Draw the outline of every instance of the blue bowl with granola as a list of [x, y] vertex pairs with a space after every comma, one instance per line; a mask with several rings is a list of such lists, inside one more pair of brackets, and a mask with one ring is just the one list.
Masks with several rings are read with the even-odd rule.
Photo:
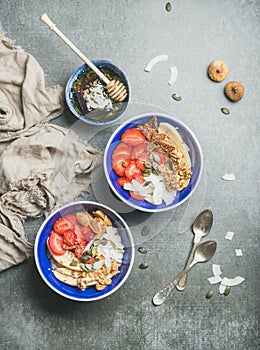
[[129, 228], [126, 223], [116, 212], [105, 205], [89, 201], [81, 201], [71, 203], [55, 211], [44, 221], [37, 234], [34, 247], [36, 266], [43, 280], [53, 291], [66, 298], [78, 301], [93, 301], [102, 299], [112, 294], [124, 284], [130, 274], [134, 260], [134, 242]]
[[182, 204], [193, 194], [199, 183], [201, 178], [203, 167], [203, 154], [199, 143], [194, 133], [181, 121], [170, 115], [165, 114], [147, 113], [139, 115], [128, 120], [117, 128], [110, 138], [105, 149], [103, 162], [105, 175], [110, 187], [117, 197], [127, 204], [135, 209], [147, 212], [158, 212], [170, 210]]

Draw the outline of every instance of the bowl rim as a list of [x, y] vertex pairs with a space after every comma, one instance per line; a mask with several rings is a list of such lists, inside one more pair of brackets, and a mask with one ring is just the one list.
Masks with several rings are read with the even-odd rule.
[[[104, 204], [93, 201], [87, 201], [81, 200], [83, 201], [77, 201], [71, 202], [59, 208], [50, 214], [44, 221], [41, 225], [36, 235], [34, 246], [34, 258], [36, 265], [38, 271], [44, 282], [54, 291], [58, 294], [68, 299], [79, 301], [95, 301], [100, 300], [109, 296], [117, 291], [125, 282], [129, 276], [133, 266], [135, 255], [134, 242], [132, 234], [130, 228], [126, 222], [116, 211]], [[95, 205], [99, 207], [104, 208], [109, 211], [113, 213], [117, 218], [119, 218], [122, 223], [124, 228], [127, 233], [127, 237], [130, 243], [129, 248], [131, 248], [131, 258], [129, 262], [129, 266], [127, 271], [125, 275], [121, 281], [110, 291], [105, 294], [92, 298], [80, 298], [72, 296], [69, 296], [65, 293], [59, 290], [52, 285], [45, 276], [40, 266], [40, 260], [37, 253], [39, 241], [40, 237], [45, 226], [52, 216], [58, 213], [62, 210], [75, 205], [79, 205], [82, 204], [88, 204]]]
[[[197, 138], [192, 130], [182, 121], [175, 117], [171, 115], [166, 113], [156, 112], [145, 112], [147, 113], [142, 113], [135, 116], [126, 120], [124, 123], [117, 127], [110, 137], [105, 148], [103, 158], [103, 167], [106, 178], [108, 182], [109, 186], [118, 198], [120, 199], [126, 204], [140, 211], [152, 213], [155, 212], [162, 212], [174, 209], [188, 200], [190, 196], [194, 193], [198, 186], [202, 177], [204, 162], [203, 154], [201, 146]], [[130, 202], [121, 195], [115, 188], [111, 180], [107, 170], [106, 161], [108, 151], [112, 141], [116, 134], [128, 124], [145, 117], [150, 117], [156, 116], [165, 118], [169, 118], [175, 121], [185, 129], [191, 136], [198, 149], [198, 153], [201, 161], [200, 163], [200, 167], [196, 183], [188, 195], [179, 202], [171, 206], [168, 206], [164, 208], [157, 208], [153, 209], [147, 208], [143, 208]]]
[[83, 71], [84, 67], [89, 67], [85, 62], [84, 64], [80, 66], [72, 73], [67, 82], [64, 91], [66, 103], [71, 113], [79, 119], [87, 124], [97, 126], [104, 126], [112, 124], [122, 118], [122, 117], [126, 111], [131, 99], [131, 88], [129, 80], [124, 70], [114, 64], [109, 60], [105, 59], [94, 59], [96, 60], [91, 60], [92, 63], [98, 67], [103, 64], [108, 64], [112, 67], [114, 67], [120, 71], [123, 75], [125, 80], [126, 80], [128, 87], [128, 101], [126, 102], [126, 106], [125, 108], [118, 117], [110, 121], [104, 122], [105, 123], [96, 122], [86, 119], [85, 119], [83, 115], [79, 114], [73, 106], [73, 104], [70, 97], [71, 89], [69, 89], [71, 82], [75, 80], [75, 76], [78, 76], [81, 71]]

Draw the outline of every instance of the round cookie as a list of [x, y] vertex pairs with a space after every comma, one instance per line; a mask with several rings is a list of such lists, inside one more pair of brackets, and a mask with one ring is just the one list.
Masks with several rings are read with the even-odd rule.
[[220, 60], [216, 60], [211, 63], [208, 68], [208, 74], [211, 80], [215, 81], [216, 82], [220, 82], [224, 80], [228, 75], [228, 68], [226, 64], [222, 61]]
[[225, 86], [224, 90], [225, 94], [231, 101], [236, 102], [242, 99], [244, 95], [244, 86], [239, 82], [233, 81], [229, 81]]

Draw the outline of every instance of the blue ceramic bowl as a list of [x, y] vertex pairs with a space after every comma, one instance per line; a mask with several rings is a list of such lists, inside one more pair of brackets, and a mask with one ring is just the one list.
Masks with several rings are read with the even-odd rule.
[[[66, 298], [78, 301], [95, 301], [109, 296], [121, 287], [127, 279], [133, 266], [134, 258], [134, 245], [132, 236], [129, 228], [126, 223], [115, 211], [104, 205], [95, 202], [85, 201], [80, 201], [71, 203], [59, 209], [52, 214], [44, 221], [39, 230], [36, 237], [34, 250], [36, 265], [41, 276], [48, 286], [57, 293]], [[82, 211], [93, 211], [96, 210], [101, 210], [109, 217], [112, 222], [113, 226], [117, 228], [119, 233], [120, 233], [122, 242], [125, 248], [122, 264], [119, 269], [120, 273], [113, 277], [111, 285], [107, 286], [104, 290], [98, 291], [93, 287], [89, 287], [84, 291], [83, 291], [76, 287], [72, 287], [61, 282], [56, 278], [52, 272], [52, 268], [50, 260], [47, 254], [47, 240], [55, 221], [62, 216]]]
[[[203, 164], [203, 154], [200, 145], [193, 132], [181, 121], [167, 114], [148, 113], [140, 115], [128, 120], [123, 124], [117, 128], [110, 138], [105, 149], [103, 162], [105, 175], [111, 189], [117, 196], [120, 199], [125, 203], [134, 208], [146, 212], [159, 212], [169, 210], [174, 208], [185, 202], [192, 194], [198, 186], [202, 174]], [[161, 205], [156, 205], [143, 201], [132, 199], [130, 196], [129, 191], [126, 190], [116, 182], [118, 178], [112, 167], [112, 154], [117, 145], [120, 140], [122, 134], [128, 129], [137, 127], [138, 124], [143, 124], [150, 120], [156, 114], [158, 122], [167, 122], [177, 128], [184, 141], [190, 150], [189, 153], [191, 160], [191, 167], [192, 175], [188, 186], [181, 191], [177, 191], [177, 195], [171, 203], [167, 205], [163, 202]]]
[[92, 70], [85, 64], [79, 67], [72, 75], [69, 79], [66, 86], [65, 90], [65, 94], [66, 102], [71, 112], [78, 118], [84, 122], [94, 125], [107, 125], [113, 123], [121, 118], [127, 107], [130, 99], [130, 85], [128, 80], [124, 72], [116, 66], [111, 63], [110, 61], [106, 60], [95, 60], [91, 62], [99, 68], [103, 68], [107, 70], [121, 79], [125, 86], [128, 92], [128, 94], [125, 100], [119, 104], [117, 104], [119, 107], [118, 111], [116, 111], [112, 117], [108, 117], [109, 111], [104, 111], [101, 117], [96, 120], [92, 117], [93, 112], [83, 115], [75, 105], [73, 101], [72, 87], [75, 82], [79, 77], [83, 73]]

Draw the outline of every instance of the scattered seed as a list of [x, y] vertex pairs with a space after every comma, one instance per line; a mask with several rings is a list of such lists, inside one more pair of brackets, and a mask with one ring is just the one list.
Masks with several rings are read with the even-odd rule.
[[177, 101], [181, 101], [182, 99], [182, 97], [176, 93], [174, 93], [173, 95], [172, 93], [172, 98]]
[[230, 288], [228, 287], [226, 287], [224, 293], [225, 296], [228, 296], [230, 292]]
[[160, 158], [158, 154], [154, 153], [153, 154], [153, 158], [156, 163], [160, 163]]
[[229, 115], [230, 113], [229, 109], [225, 107], [223, 107], [222, 109], [221, 107], [221, 112], [226, 115]]
[[165, 7], [167, 12], [170, 12], [172, 10], [172, 6], [170, 2], [167, 2]]
[[148, 250], [146, 249], [148, 248], [143, 247], [139, 247], [138, 250], [141, 254], [146, 254]]
[[140, 264], [139, 267], [141, 269], [147, 269], [148, 267], [148, 263], [144, 262]]
[[145, 236], [149, 234], [151, 229], [150, 226], [151, 225], [146, 225], [142, 228], [141, 235], [144, 236]]
[[212, 290], [211, 290], [207, 292], [206, 297], [208, 299], [210, 299], [213, 295], [214, 294]]

